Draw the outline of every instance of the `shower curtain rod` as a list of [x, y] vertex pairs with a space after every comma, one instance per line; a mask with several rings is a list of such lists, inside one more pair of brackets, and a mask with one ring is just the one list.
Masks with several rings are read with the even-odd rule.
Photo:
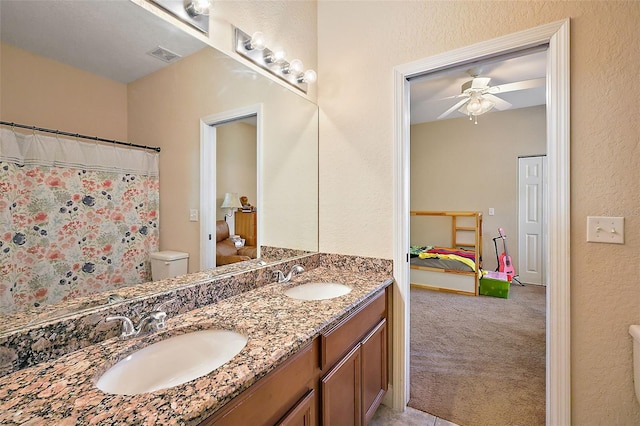
[[100, 138], [96, 136], [90, 136], [56, 130], [49, 129], [33, 126], [24, 125], [11, 122], [0, 121], [0, 124], [8, 126], [22, 128], [41, 132], [52, 133], [58, 135], [72, 136], [73, 137], [86, 139], [96, 141], [106, 142], [131, 147], [140, 148], [160, 152], [161, 148], [159, 147], [153, 147], [131, 143], [132, 142], [124, 142], [113, 139], [113, 140], [108, 139]]

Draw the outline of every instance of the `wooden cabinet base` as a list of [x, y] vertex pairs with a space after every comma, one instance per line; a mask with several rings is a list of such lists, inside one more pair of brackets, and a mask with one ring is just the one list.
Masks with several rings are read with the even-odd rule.
[[[229, 426], [247, 425], [258, 426], [272, 426], [285, 418], [293, 407], [297, 406], [298, 402], [309, 396], [308, 393], [311, 391], [309, 404], [317, 404], [313, 390], [313, 383], [317, 366], [318, 353], [317, 346], [314, 341], [301, 350], [280, 366], [235, 398], [218, 412], [202, 422], [199, 426], [208, 426], [212, 425]], [[283, 423], [287, 424], [298, 424], [296, 423]]]
[[202, 422], [200, 426], [218, 425], [229, 426], [247, 425], [256, 426], [313, 426], [322, 424], [328, 426], [361, 426], [369, 423], [387, 390], [388, 375], [387, 354], [387, 312], [389, 287], [384, 291], [371, 298], [335, 326], [323, 333], [273, 371], [265, 376], [226, 405], [221, 410]]

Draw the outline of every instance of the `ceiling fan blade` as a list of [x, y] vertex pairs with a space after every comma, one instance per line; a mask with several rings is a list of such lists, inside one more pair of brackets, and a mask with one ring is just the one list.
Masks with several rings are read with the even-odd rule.
[[477, 77], [473, 79], [471, 87], [473, 89], [482, 89], [487, 87], [491, 79], [492, 78], [483, 78]]
[[442, 98], [440, 98], [433, 100], [429, 100], [433, 102], [438, 102], [446, 100], [454, 99], [459, 98], [463, 96], [467, 96], [464, 94], [457, 94], [459, 95], [454, 95]]
[[494, 103], [494, 107], [499, 110], [503, 110], [512, 107], [512, 104], [498, 97], [491, 94], [486, 94], [482, 96], [486, 99], [489, 100]]
[[543, 86], [547, 83], [545, 78], [537, 78], [539, 79], [534, 79], [511, 83], [509, 83], [497, 86], [491, 87], [487, 93], [495, 94], [496, 93], [505, 93], [515, 91], [535, 88]]
[[437, 119], [441, 119], [444, 118], [453, 112], [464, 104], [469, 101], [470, 98], [465, 98], [457, 103], [438, 117]]

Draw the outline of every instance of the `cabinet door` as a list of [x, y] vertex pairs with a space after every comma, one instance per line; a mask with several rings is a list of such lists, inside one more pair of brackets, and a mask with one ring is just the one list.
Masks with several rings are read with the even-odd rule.
[[380, 404], [388, 386], [387, 371], [387, 326], [386, 321], [384, 318], [361, 343], [362, 381], [362, 414], [365, 424], [368, 424]]
[[315, 408], [316, 404], [315, 395], [315, 390], [310, 390], [282, 420], [276, 426], [315, 426], [316, 422]]
[[356, 345], [334, 368], [332, 368], [322, 380], [322, 424], [328, 426], [359, 426], [361, 423], [361, 394], [360, 390], [361, 366], [361, 360], [360, 345]]
[[257, 240], [256, 236], [257, 234], [257, 221], [256, 212], [245, 212], [237, 211], [235, 215], [235, 234], [239, 235], [246, 240], [244, 245], [251, 246], [256, 246]]

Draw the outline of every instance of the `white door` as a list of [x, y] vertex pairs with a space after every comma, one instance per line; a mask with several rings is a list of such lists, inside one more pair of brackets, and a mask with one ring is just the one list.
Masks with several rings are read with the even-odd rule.
[[544, 266], [543, 261], [546, 248], [544, 234], [543, 196], [545, 179], [544, 164], [545, 156], [519, 157], [518, 172], [518, 267], [516, 272], [519, 276], [520, 281], [524, 283], [544, 285]]

